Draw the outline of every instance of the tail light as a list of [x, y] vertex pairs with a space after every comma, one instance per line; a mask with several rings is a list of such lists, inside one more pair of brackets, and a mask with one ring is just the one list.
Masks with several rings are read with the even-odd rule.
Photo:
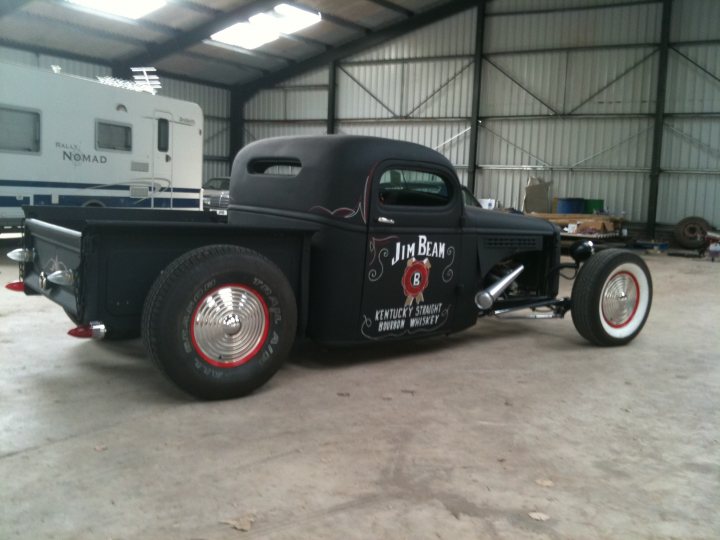
[[68, 331], [68, 335], [79, 338], [84, 338], [103, 339], [107, 332], [105, 325], [100, 322], [94, 321], [88, 324], [78, 326]]
[[22, 280], [18, 281], [17, 281], [6, 284], [5, 287], [6, 289], [17, 292], [23, 292], [25, 291], [25, 287], [24, 283]]
[[88, 325], [82, 325], [74, 328], [68, 331], [68, 335], [79, 338], [92, 338], [92, 329], [91, 325], [87, 324]]

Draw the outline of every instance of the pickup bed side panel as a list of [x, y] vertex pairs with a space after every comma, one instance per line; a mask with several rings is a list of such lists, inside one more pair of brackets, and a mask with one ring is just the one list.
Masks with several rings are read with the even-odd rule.
[[[34, 250], [34, 261], [21, 265], [21, 275], [25, 282], [27, 294], [42, 294], [57, 303], [79, 322], [102, 321], [115, 336], [139, 335], [142, 310], [147, 292], [161, 271], [172, 261], [187, 251], [206, 245], [227, 244], [242, 246], [255, 250], [271, 260], [284, 272], [294, 292], [298, 306], [298, 334], [305, 334], [308, 307], [310, 239], [315, 229], [299, 224], [292, 229], [274, 230], [260, 227], [228, 225], [205, 213], [155, 210], [80, 209], [25, 207], [26, 221], [25, 247]], [[53, 270], [72, 270], [74, 279], [71, 285], [51, 284], [45, 279]]]
[[222, 244], [236, 245], [257, 251], [277, 265], [286, 276], [295, 294], [300, 314], [299, 329], [304, 328], [303, 307], [307, 291], [306, 278], [302, 270], [307, 261], [309, 246], [306, 235], [302, 231], [295, 233], [284, 233], [241, 229], [225, 225], [210, 228], [179, 224], [157, 225], [151, 227], [129, 224], [95, 225], [88, 226], [83, 235], [83, 256], [86, 260], [85, 271], [98, 278], [96, 285], [84, 291], [82, 321], [100, 320], [110, 329], [129, 336], [140, 332], [140, 320], [146, 295], [160, 272], [175, 259], [188, 251], [207, 245]]

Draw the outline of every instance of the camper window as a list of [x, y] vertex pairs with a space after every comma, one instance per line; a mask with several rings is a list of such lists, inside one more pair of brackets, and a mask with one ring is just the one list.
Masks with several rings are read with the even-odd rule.
[[167, 152], [169, 149], [169, 121], [166, 119], [158, 119], [158, 142], [157, 140], [158, 151], [163, 152]]
[[99, 149], [104, 149], [126, 151], [132, 151], [132, 130], [130, 126], [99, 121], [96, 124], [96, 147]]
[[18, 152], [27, 152], [38, 153], [40, 150], [40, 117], [39, 113], [11, 108], [5, 107], [0, 107], [0, 150]]

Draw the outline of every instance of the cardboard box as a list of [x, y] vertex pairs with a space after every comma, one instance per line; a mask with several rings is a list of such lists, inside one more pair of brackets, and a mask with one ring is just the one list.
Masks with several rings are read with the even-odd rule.
[[606, 234], [614, 231], [614, 226], [611, 220], [595, 219], [579, 220], [577, 226], [577, 232], [580, 234], [588, 234], [599, 233]]

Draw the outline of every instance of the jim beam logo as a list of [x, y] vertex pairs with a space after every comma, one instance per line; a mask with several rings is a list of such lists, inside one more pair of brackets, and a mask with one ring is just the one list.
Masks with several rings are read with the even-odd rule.
[[402, 278], [402, 287], [406, 298], [404, 306], [410, 306], [415, 302], [419, 304], [424, 301], [423, 293], [428, 286], [431, 265], [427, 257], [422, 262], [412, 257], [407, 260], [405, 271]]
[[[405, 302], [393, 305], [377, 306], [372, 313], [364, 313], [361, 331], [366, 338], [373, 340], [407, 335], [411, 334], [432, 332], [441, 328], [447, 323], [451, 305], [438, 301], [443, 295], [443, 289], [451, 282], [455, 251], [454, 247], [443, 242], [430, 240], [426, 235], [418, 235], [416, 240], [409, 242], [398, 241], [387, 250], [390, 261], [388, 269], [397, 266], [401, 267], [400, 283]], [[389, 282], [382, 276], [397, 276], [397, 272], [384, 272], [382, 265], [371, 281], [379, 284], [385, 282], [384, 288], [393, 283], [392, 288], [398, 287], [397, 277], [393, 277]], [[435, 283], [430, 287], [431, 271], [434, 264]], [[431, 292], [430, 298], [425, 297]]]
[[417, 242], [406, 243], [396, 242], [395, 249], [395, 253], [391, 261], [391, 265], [395, 266], [399, 261], [414, 257], [430, 257], [444, 259], [446, 255], [446, 246], [445, 242], [437, 242], [429, 240], [426, 235], [419, 235]]

